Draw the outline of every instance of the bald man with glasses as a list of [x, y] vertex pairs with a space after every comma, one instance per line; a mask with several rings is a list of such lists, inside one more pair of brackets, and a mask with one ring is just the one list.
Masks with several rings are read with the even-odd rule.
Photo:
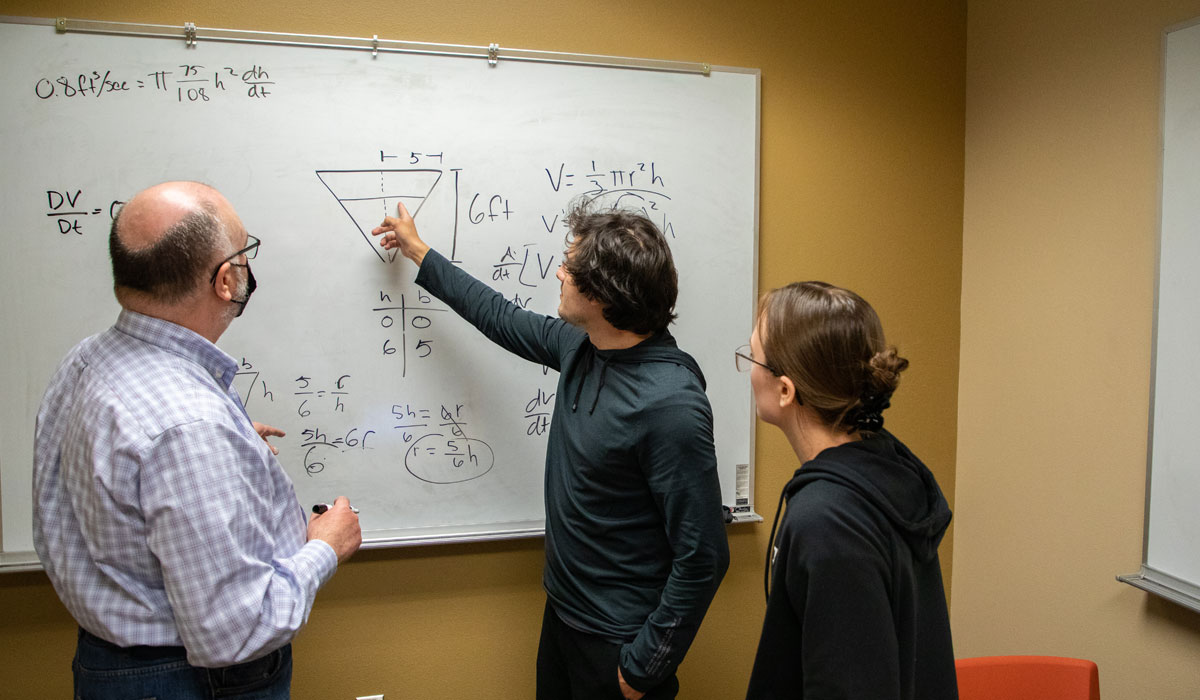
[[114, 220], [109, 240], [116, 298], [123, 309], [111, 329], [83, 341], [68, 354], [51, 380], [36, 420], [34, 470], [34, 546], [57, 593], [81, 627], [74, 664], [75, 698], [289, 698], [292, 663], [290, 642], [308, 618], [317, 591], [361, 544], [360, 523], [344, 497], [308, 522], [290, 481], [265, 438], [282, 432], [251, 421], [231, 385], [239, 364], [215, 344], [245, 308], [257, 285], [249, 265], [261, 243], [247, 232], [231, 204], [213, 188], [193, 182], [168, 182], [133, 196]]

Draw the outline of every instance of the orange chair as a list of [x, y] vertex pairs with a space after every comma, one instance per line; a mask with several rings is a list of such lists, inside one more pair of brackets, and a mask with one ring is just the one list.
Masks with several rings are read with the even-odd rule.
[[1099, 700], [1098, 667], [1094, 662], [1080, 659], [1044, 656], [996, 656], [956, 659], [956, 666], [959, 700]]

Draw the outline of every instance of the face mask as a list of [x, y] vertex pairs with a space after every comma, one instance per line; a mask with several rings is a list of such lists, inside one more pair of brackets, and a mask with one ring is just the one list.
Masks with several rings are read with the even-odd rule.
[[248, 275], [247, 289], [244, 298], [240, 300], [235, 299], [231, 299], [231, 303], [238, 304], [239, 308], [234, 318], [240, 317], [244, 311], [246, 306], [257, 286], [254, 275], [248, 263], [246, 267]]

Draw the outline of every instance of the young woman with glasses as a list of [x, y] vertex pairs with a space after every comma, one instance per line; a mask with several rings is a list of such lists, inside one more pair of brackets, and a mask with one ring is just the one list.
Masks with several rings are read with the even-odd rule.
[[876, 312], [856, 293], [821, 282], [800, 282], [768, 293], [761, 301], [750, 345], [737, 350], [738, 369], [749, 371], [758, 417], [784, 431], [800, 465], [784, 488], [772, 533], [767, 562], [767, 609], [747, 698], [847, 698], [936, 700], [957, 697], [953, 650], [937, 549], [952, 515], [932, 474], [907, 447], [883, 427], [883, 414], [908, 362], [887, 345]]

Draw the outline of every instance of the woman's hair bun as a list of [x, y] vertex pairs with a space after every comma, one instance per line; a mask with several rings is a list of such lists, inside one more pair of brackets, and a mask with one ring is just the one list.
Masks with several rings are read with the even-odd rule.
[[909, 363], [907, 359], [900, 356], [895, 347], [890, 346], [874, 354], [868, 362], [869, 372], [867, 394], [891, 394], [898, 386], [900, 379], [900, 373], [908, 367]]

